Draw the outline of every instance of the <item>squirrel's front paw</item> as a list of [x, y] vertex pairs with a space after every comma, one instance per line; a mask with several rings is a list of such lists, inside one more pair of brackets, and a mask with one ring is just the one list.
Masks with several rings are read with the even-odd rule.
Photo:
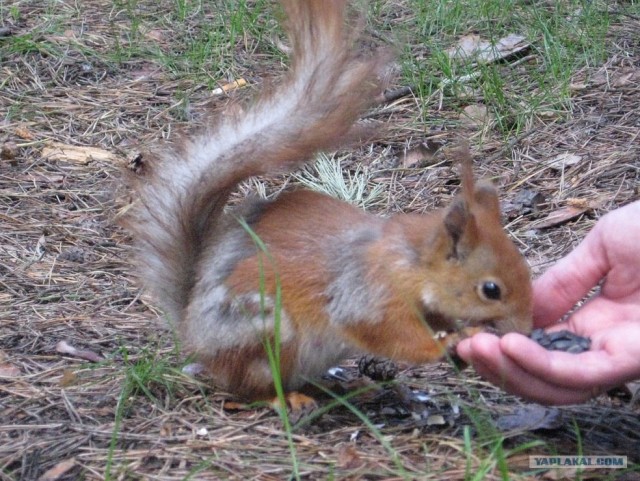
[[474, 326], [472, 327], [466, 327], [456, 332], [448, 334], [443, 332], [440, 336], [437, 336], [441, 333], [436, 333], [436, 338], [446, 347], [446, 356], [458, 370], [464, 370], [467, 366], [466, 362], [459, 357], [456, 350], [457, 344], [462, 340], [481, 332], [486, 332], [486, 329], [481, 327]]

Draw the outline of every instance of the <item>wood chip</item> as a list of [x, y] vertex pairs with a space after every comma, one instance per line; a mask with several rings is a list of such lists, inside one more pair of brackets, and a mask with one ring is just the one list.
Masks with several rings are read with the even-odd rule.
[[52, 468], [43, 473], [37, 481], [56, 481], [59, 479], [75, 466], [76, 462], [74, 458], [72, 458], [61, 462], [57, 464]]
[[104, 360], [104, 357], [90, 350], [80, 350], [70, 345], [65, 341], [60, 341], [56, 346], [56, 351], [60, 353], [71, 355], [71, 356], [86, 360], [93, 362], [99, 362]]
[[116, 154], [100, 148], [94, 147], [80, 146], [54, 142], [47, 142], [41, 153], [42, 157], [51, 160], [73, 163], [88, 164], [94, 160], [114, 162], [120, 160]]

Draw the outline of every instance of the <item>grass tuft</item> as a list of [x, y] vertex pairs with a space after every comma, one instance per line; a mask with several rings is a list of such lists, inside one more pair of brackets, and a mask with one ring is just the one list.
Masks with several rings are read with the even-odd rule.
[[383, 199], [383, 188], [380, 184], [372, 185], [372, 172], [359, 163], [353, 171], [344, 170], [342, 163], [346, 158], [329, 157], [325, 154], [319, 154], [318, 159], [314, 164], [304, 168], [298, 173], [293, 173], [293, 178], [308, 189], [320, 192], [356, 205], [364, 209], [368, 209], [381, 203]]

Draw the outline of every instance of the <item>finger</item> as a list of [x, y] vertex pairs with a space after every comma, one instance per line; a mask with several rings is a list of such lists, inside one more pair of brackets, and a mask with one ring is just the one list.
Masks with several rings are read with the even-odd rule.
[[611, 385], [614, 374], [620, 371], [614, 360], [607, 352], [602, 350], [590, 351], [579, 354], [574, 354], [557, 351], [548, 351], [526, 337], [515, 334], [507, 334], [500, 341], [500, 350], [516, 365], [523, 366], [530, 376], [541, 379], [550, 384], [578, 390], [595, 391], [602, 391]]
[[457, 347], [457, 353], [468, 363], [472, 365], [481, 376], [496, 385], [502, 387], [502, 377], [503, 369], [500, 357], [500, 338], [491, 334], [483, 333], [479, 333], [470, 338], [464, 340], [459, 343]]
[[537, 377], [528, 372], [507, 356], [502, 354], [500, 348], [500, 339], [494, 336], [478, 334], [468, 341], [469, 346], [463, 346], [463, 349], [469, 348], [469, 360], [479, 374], [489, 381], [507, 391], [530, 400], [546, 404], [554, 404], [558, 405], [582, 402], [596, 395], [601, 391], [582, 386], [584, 387], [578, 389], [559, 386], [549, 382], [544, 378]]
[[533, 376], [506, 357], [502, 362], [502, 371], [500, 376], [492, 375], [494, 366], [479, 364], [474, 366], [479, 375], [508, 392], [519, 396], [527, 400], [547, 405], [563, 405], [581, 403], [602, 393], [601, 389], [578, 389], [555, 385], [544, 380]]
[[606, 274], [610, 268], [602, 238], [601, 230], [597, 225], [574, 250], [544, 273], [541, 277], [534, 282], [534, 291], [533, 295], [534, 303], [534, 324], [540, 328], [554, 322], [566, 313], [596, 285]]
[[459, 342], [456, 347], [457, 354], [468, 364], [471, 364], [472, 360], [471, 355], [472, 357], [472, 345], [471, 338], [466, 338]]

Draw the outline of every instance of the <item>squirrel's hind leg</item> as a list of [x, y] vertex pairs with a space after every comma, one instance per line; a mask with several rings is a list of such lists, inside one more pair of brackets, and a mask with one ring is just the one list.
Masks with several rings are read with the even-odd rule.
[[[291, 412], [291, 417], [294, 422], [298, 420], [305, 415], [310, 413], [318, 408], [318, 405], [314, 398], [297, 391], [285, 392], [285, 401], [287, 406]], [[275, 397], [268, 403], [274, 410], [279, 411], [282, 407], [279, 397]]]
[[285, 392], [295, 389], [295, 383], [291, 381], [294, 374], [294, 365], [297, 353], [297, 346], [292, 342], [281, 345], [279, 354], [280, 362], [278, 366], [270, 364], [264, 343], [258, 343], [251, 346], [246, 345], [222, 350], [212, 356], [202, 352], [198, 353], [199, 363], [203, 365], [208, 375], [212, 377], [215, 384], [247, 401], [265, 401], [271, 404], [276, 394], [274, 379], [279, 378]]
[[200, 363], [204, 366], [206, 371], [220, 387], [224, 388], [250, 402], [264, 402], [277, 412], [282, 407], [274, 385], [276, 375], [274, 368], [280, 370], [277, 374], [281, 381], [285, 392], [284, 398], [286, 406], [290, 411], [290, 419], [294, 422], [299, 419], [317, 409], [318, 405], [313, 397], [294, 390], [298, 383], [292, 380], [293, 372], [293, 365], [297, 351], [296, 345], [289, 344], [281, 346], [280, 355], [280, 364], [277, 368], [269, 364], [264, 345], [256, 345], [251, 348], [231, 349], [224, 351], [213, 357], [200, 356]]

